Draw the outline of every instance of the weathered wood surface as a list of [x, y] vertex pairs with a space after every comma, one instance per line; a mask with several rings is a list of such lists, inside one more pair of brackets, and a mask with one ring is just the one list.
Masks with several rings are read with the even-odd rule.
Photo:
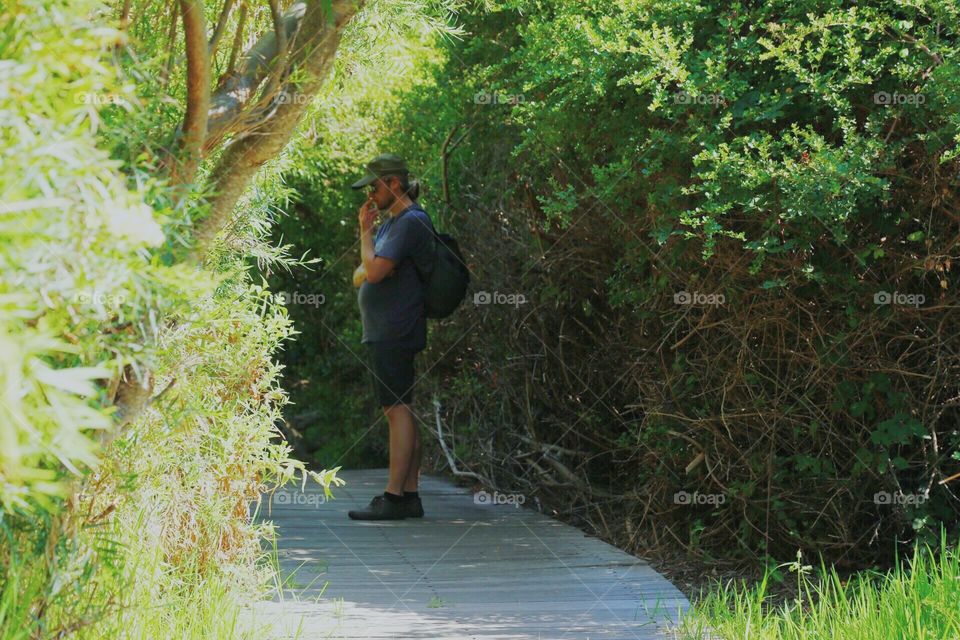
[[273, 624], [275, 638], [306, 638], [555, 639], [642, 639], [671, 637], [668, 628], [689, 605], [684, 596], [644, 561], [530, 508], [478, 502], [470, 491], [439, 478], [423, 475], [420, 491], [426, 517], [399, 521], [365, 522], [349, 520], [347, 511], [364, 505], [385, 487], [386, 470], [348, 470], [339, 474], [348, 484], [334, 490], [336, 500], [323, 502], [321, 491], [292, 489], [275, 495], [271, 512], [259, 516], [277, 523], [280, 566], [287, 582], [272, 602], [259, 603], [250, 613], [256, 622]]

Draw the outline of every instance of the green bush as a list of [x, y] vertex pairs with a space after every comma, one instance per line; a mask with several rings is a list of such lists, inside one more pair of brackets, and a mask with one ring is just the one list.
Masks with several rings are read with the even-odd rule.
[[[818, 549], [829, 561], [863, 563], [889, 556], [894, 539], [931, 540], [942, 524], [954, 529], [959, 515], [952, 485], [937, 483], [957, 471], [957, 305], [951, 267], [957, 217], [958, 66], [957, 7], [952, 1], [727, 3], [514, 1], [463, 15], [468, 40], [445, 42], [431, 82], [409, 88], [381, 141], [423, 171], [428, 204], [461, 240], [474, 268], [475, 290], [523, 293], [525, 306], [468, 305], [451, 321], [433, 327], [424, 366], [435, 365], [421, 398], [436, 390], [465, 457], [461, 464], [512, 490], [541, 494], [574, 520], [603, 511], [606, 535], [625, 545], [682, 545], [693, 554], [790, 557], [797, 547]], [[437, 156], [453, 128], [466, 136], [449, 158], [450, 204], [443, 202]], [[678, 503], [679, 493], [710, 496], [710, 503]]]
[[[271, 357], [293, 333], [291, 321], [275, 296], [253, 282], [242, 255], [223, 255], [215, 270], [183, 263], [184, 207], [174, 209], [168, 187], [154, 179], [150, 152], [130, 158], [128, 150], [150, 145], [149, 134], [124, 125], [153, 121], [107, 60], [118, 37], [100, 3], [17, 0], [0, 11], [0, 143], [4, 150], [0, 213], [0, 541], [0, 638], [83, 638], [230, 637], [244, 633], [235, 623], [240, 606], [263, 590], [270, 573], [260, 544], [271, 529], [253, 523], [248, 508], [264, 492], [303, 471], [274, 426], [288, 397], [278, 383], [280, 367]], [[146, 410], [134, 416], [118, 416], [116, 395], [138, 387], [122, 385], [122, 377], [154, 387]], [[265, 240], [255, 225], [269, 215], [262, 202], [253, 201], [246, 239], [253, 248]], [[326, 487], [335, 479], [327, 473], [313, 476]]]

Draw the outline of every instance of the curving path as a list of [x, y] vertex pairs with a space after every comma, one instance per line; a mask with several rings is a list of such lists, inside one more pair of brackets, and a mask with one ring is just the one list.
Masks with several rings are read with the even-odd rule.
[[671, 638], [668, 628], [689, 605], [685, 597], [646, 562], [530, 508], [476, 502], [472, 493], [438, 477], [422, 475], [420, 492], [426, 514], [424, 518], [381, 522], [350, 521], [346, 511], [366, 504], [385, 487], [386, 469], [343, 471], [337, 474], [348, 483], [333, 490], [337, 500], [323, 502], [321, 490], [299, 491], [299, 487], [275, 494], [272, 515], [261, 514], [278, 525], [280, 566], [287, 583], [273, 602], [258, 603], [251, 613], [255, 622], [272, 624], [274, 638], [316, 638], [543, 639], [547, 640]]

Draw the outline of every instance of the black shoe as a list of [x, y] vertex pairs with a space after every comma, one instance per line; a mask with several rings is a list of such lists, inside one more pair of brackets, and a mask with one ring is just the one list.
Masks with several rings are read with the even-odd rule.
[[394, 503], [388, 500], [382, 494], [374, 497], [366, 508], [358, 510], [352, 510], [348, 512], [348, 516], [352, 519], [359, 520], [387, 520], [402, 519], [406, 517], [406, 510], [403, 503]]
[[408, 517], [418, 518], [423, 517], [424, 513], [422, 503], [419, 496], [413, 499], [404, 499], [403, 503], [404, 514]]

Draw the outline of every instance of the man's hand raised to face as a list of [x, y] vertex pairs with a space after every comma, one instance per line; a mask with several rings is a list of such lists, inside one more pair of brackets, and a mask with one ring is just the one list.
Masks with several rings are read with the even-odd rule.
[[362, 267], [364, 267], [366, 281], [375, 284], [393, 274], [396, 261], [380, 256], [375, 256], [372, 235], [373, 223], [378, 213], [377, 206], [371, 197], [362, 205], [358, 213], [358, 217], [360, 226]]
[[379, 212], [377, 207], [371, 196], [369, 197], [360, 208], [358, 212], [359, 221], [361, 232], [365, 233], [371, 230]]

